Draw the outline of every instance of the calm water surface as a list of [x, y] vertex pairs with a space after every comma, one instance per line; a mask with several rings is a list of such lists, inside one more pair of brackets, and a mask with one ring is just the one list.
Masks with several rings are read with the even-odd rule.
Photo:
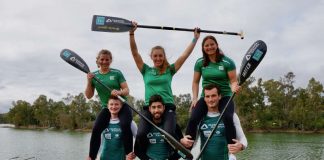
[[[0, 128], [0, 160], [28, 160], [84, 160], [88, 152], [90, 133], [75, 132], [67, 131], [37, 130], [16, 129], [8, 128]], [[284, 133], [258, 134], [252, 133], [254, 134], [247, 134], [248, 141], [249, 145], [247, 149], [237, 155], [237, 159], [260, 160], [280, 160], [284, 159], [295, 160], [324, 160], [324, 134], [292, 134]], [[193, 154], [197, 155], [199, 150], [198, 145], [193, 149]]]

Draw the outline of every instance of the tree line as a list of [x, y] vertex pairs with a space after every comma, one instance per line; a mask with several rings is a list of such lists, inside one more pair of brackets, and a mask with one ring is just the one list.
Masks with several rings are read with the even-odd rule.
[[[242, 86], [240, 93], [236, 95], [234, 99], [236, 106], [236, 112], [239, 116], [244, 129], [247, 130], [264, 130], [268, 131], [277, 130], [288, 130], [319, 131], [324, 129], [324, 94], [323, 85], [314, 78], [310, 79], [306, 88], [294, 88], [294, 80], [295, 76], [293, 72], [289, 72], [278, 80], [271, 79], [264, 81], [260, 78], [256, 79], [253, 77], [249, 78]], [[12, 107], [8, 113], [0, 115], [0, 123], [11, 123], [18, 127], [22, 127], [31, 126], [47, 128], [51, 127], [59, 129], [91, 129], [94, 121], [101, 108], [98, 97], [88, 100], [85, 97], [83, 93], [76, 95], [69, 94], [60, 101], [49, 100], [46, 95], [41, 95], [31, 104], [23, 100], [17, 100], [12, 103]], [[187, 123], [189, 116], [189, 110], [191, 102], [191, 95], [189, 93], [174, 96], [175, 103], [177, 107], [177, 121], [183, 130]], [[137, 109], [140, 110], [144, 103], [143, 99], [138, 100], [131, 96], [128, 96], [128, 103]], [[135, 113], [134, 118], [138, 123], [139, 117]]]

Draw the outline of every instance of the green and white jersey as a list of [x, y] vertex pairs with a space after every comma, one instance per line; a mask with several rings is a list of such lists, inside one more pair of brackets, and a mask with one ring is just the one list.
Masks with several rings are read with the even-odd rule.
[[162, 136], [160, 132], [154, 127], [153, 126], [151, 130], [147, 135], [147, 137], [149, 141], [148, 149], [146, 154], [152, 159], [155, 160], [164, 160], [168, 159], [170, 150], [171, 150], [170, 146], [165, 140]]
[[[229, 77], [228, 76], [228, 72], [233, 70], [236, 69], [235, 64], [229, 57], [225, 56], [224, 56], [221, 62], [209, 62], [208, 66], [204, 67], [203, 66], [203, 58], [199, 58], [196, 62], [194, 67], [194, 71], [197, 72], [201, 73], [202, 79], [202, 89], [204, 88], [203, 87], [209, 84], [215, 84], [219, 86], [220, 87], [221, 95], [224, 96], [231, 96], [232, 94]], [[202, 97], [204, 96], [203, 91], [201, 95]]]
[[[116, 69], [110, 68], [110, 70], [109, 72], [105, 74], [101, 74], [98, 70], [92, 73], [97, 77], [97, 78], [107, 86], [112, 89], [120, 90], [121, 87], [120, 84], [126, 81], [121, 71]], [[93, 79], [92, 80], [92, 84], [95, 88], [98, 94], [103, 108], [107, 106], [108, 100], [111, 95], [111, 91], [106, 89], [106, 88]], [[125, 98], [127, 97], [122, 97]]]
[[173, 76], [176, 73], [174, 65], [175, 64], [171, 64], [166, 70], [163, 74], [159, 74], [159, 70], [153, 67], [151, 67], [144, 63], [141, 73], [143, 77], [145, 88], [145, 105], [148, 105], [150, 97], [155, 94], [158, 94], [163, 97], [164, 103], [170, 103], [174, 104], [173, 95], [171, 87], [171, 84]]
[[[225, 128], [223, 122], [224, 121], [221, 121], [216, 130], [214, 134], [209, 141], [209, 142], [202, 154], [201, 158], [204, 160], [216, 159], [219, 160], [228, 160], [228, 152], [227, 143], [225, 135]], [[201, 140], [201, 144], [204, 144], [209, 136], [213, 128], [214, 128], [219, 117], [219, 113], [212, 113], [208, 112], [199, 126], [200, 136]]]
[[108, 126], [109, 127], [105, 129], [102, 134], [103, 136], [103, 146], [101, 155], [100, 160], [124, 160], [126, 155], [125, 154], [124, 147], [121, 139], [122, 133], [120, 126], [119, 120], [117, 119], [113, 120], [110, 120], [110, 122]]

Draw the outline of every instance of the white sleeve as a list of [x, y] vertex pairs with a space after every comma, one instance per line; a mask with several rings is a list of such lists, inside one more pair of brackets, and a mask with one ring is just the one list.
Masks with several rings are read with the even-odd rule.
[[132, 120], [131, 126], [131, 130], [134, 138], [135, 138], [137, 133], [137, 128], [138, 130], [136, 123], [133, 121]]
[[241, 141], [239, 142], [243, 144], [243, 149], [245, 149], [247, 147], [248, 143], [245, 135], [241, 126], [241, 124], [238, 116], [235, 112], [233, 115], [233, 118], [234, 124], [236, 131], [236, 136], [237, 140]]

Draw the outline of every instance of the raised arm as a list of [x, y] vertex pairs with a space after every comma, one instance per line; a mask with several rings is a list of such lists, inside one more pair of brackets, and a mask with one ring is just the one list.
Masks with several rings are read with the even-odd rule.
[[196, 72], [195, 70], [192, 83], [192, 100], [191, 109], [193, 106], [194, 108], [198, 99], [199, 88], [199, 84], [201, 76], [201, 73], [200, 72]]
[[199, 28], [195, 28], [194, 37], [193, 39], [182, 54], [181, 55], [176, 61], [174, 65], [175, 65], [175, 71], [178, 71], [181, 67], [185, 61], [189, 56], [192, 52], [200, 36]]
[[132, 54], [133, 57], [137, 67], [141, 72], [144, 64], [144, 63], [141, 56], [138, 51], [135, 39], [135, 34], [134, 36], [135, 31], [137, 28], [137, 24], [136, 22], [132, 22], [133, 26], [135, 27], [129, 31], [130, 41], [130, 46]]

